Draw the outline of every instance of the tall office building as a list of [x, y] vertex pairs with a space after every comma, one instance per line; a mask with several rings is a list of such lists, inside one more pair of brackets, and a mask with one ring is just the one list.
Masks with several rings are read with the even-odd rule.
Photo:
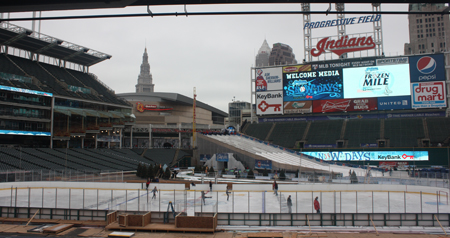
[[291, 47], [288, 45], [280, 43], [275, 43], [270, 54], [269, 61], [269, 65], [280, 65], [297, 64], [297, 61], [295, 60], [295, 56]]
[[145, 51], [143, 55], [143, 59], [142, 63], [140, 67], [140, 73], [138, 77], [138, 82], [136, 85], [136, 91], [137, 93], [142, 92], [154, 92], [154, 85], [152, 82], [152, 76], [150, 72], [150, 66], [148, 62], [148, 57], [147, 50], [145, 47]]
[[406, 43], [404, 49], [405, 55], [431, 53], [446, 52], [450, 43], [450, 22], [448, 14], [421, 14], [421, 12], [437, 12], [448, 11], [446, 4], [422, 3], [416, 3], [412, 4], [409, 4], [409, 12], [413, 12], [417, 14], [408, 14], [409, 24], [410, 43]]
[[269, 59], [271, 51], [271, 49], [266, 40], [264, 40], [264, 41], [258, 52], [257, 57], [256, 55], [255, 65], [256, 67], [260, 67], [269, 66]]

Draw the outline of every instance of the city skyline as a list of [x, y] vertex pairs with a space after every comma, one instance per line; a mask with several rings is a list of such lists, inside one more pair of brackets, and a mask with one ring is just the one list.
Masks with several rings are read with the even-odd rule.
[[[147, 48], [155, 92], [172, 92], [191, 97], [196, 86], [198, 100], [228, 113], [228, 104], [233, 99], [250, 102], [250, 68], [255, 65], [255, 57], [263, 41], [267, 40], [272, 45], [279, 42], [291, 46], [298, 62], [303, 61], [303, 15], [214, 16], [178, 16], [178, 17], [132, 18], [121, 19], [115, 18], [47, 21], [41, 22], [41, 32], [48, 35], [112, 55], [112, 58], [91, 67], [90, 71], [98, 76], [101, 80], [118, 93], [134, 92], [142, 61], [142, 52]], [[403, 55], [404, 43], [409, 43], [408, 22], [407, 15], [396, 16], [383, 15], [382, 23], [383, 27], [384, 51], [386, 56]], [[260, 5], [227, 5], [201, 6], [197, 5], [187, 6], [187, 11], [221, 11], [238, 10], [276, 10], [280, 11], [301, 10], [300, 4], [265, 4]], [[82, 15], [109, 13], [121, 14], [146, 11], [145, 6], [121, 9], [108, 9], [77, 11], [65, 11], [43, 12], [41, 16]], [[408, 4], [386, 4], [381, 7], [383, 11], [407, 11]], [[166, 12], [175, 11], [182, 12], [184, 6], [153, 7], [152, 12]], [[368, 23], [346, 28], [348, 33], [370, 31]], [[313, 33], [317, 36], [336, 35], [336, 29], [314, 29]], [[371, 4], [347, 5], [346, 10], [371, 10]], [[312, 15], [313, 21], [337, 18], [331, 14], [327, 16], [321, 15]], [[313, 4], [311, 10], [323, 10], [328, 8], [328, 4]], [[31, 29], [31, 22], [11, 22], [14, 24]], [[11, 17], [29, 17], [32, 13], [11, 13]], [[355, 16], [347, 14], [346, 17]]]

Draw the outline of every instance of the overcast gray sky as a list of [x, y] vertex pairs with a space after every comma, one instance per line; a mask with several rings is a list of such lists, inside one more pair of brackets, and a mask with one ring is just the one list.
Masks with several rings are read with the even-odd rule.
[[[256, 54], [265, 38], [270, 45], [279, 42], [290, 45], [293, 49], [298, 63], [304, 59], [303, 44], [303, 15], [262, 15], [240, 16], [231, 15], [229, 16], [200, 16], [113, 18], [42, 21], [41, 32], [48, 35], [108, 54], [112, 55], [112, 58], [91, 67], [89, 71], [93, 73], [117, 93], [134, 92], [145, 46], [147, 49], [156, 92], [172, 92], [191, 97], [196, 86], [198, 100], [224, 111], [228, 113], [228, 103], [234, 98], [241, 101], [250, 101], [250, 69], [254, 64]], [[409, 40], [407, 15], [383, 15], [382, 20], [385, 56], [403, 55], [403, 47]], [[300, 4], [267, 4], [265, 5], [187, 5], [187, 12], [212, 11], [283, 11], [301, 10]], [[51, 16], [108, 14], [147, 13], [146, 7], [133, 7], [121, 9], [101, 9], [85, 11], [60, 11], [42, 12], [42, 17]], [[153, 13], [174, 12], [184, 12], [184, 6], [151, 7]], [[346, 27], [348, 33], [372, 31], [372, 23]], [[408, 4], [385, 4], [380, 8], [384, 11], [407, 11]], [[336, 27], [320, 30], [313, 30], [313, 36], [327, 36], [336, 35]], [[371, 11], [372, 6], [368, 4], [352, 5], [347, 3], [346, 10], [364, 10]], [[312, 21], [335, 19], [336, 15], [312, 15]], [[311, 4], [311, 11], [326, 10], [329, 6], [325, 4]], [[31, 17], [31, 13], [12, 13], [10, 17]], [[31, 22], [12, 22], [16, 24], [31, 29]], [[357, 16], [347, 14], [346, 17]]]

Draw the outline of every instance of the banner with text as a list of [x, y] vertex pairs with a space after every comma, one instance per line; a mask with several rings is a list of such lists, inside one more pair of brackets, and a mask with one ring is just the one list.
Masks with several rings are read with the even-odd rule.
[[312, 111], [312, 101], [292, 101], [288, 102], [284, 102], [284, 114], [294, 114], [307, 113], [311, 113]]
[[228, 154], [229, 153], [219, 153], [221, 154], [216, 154], [216, 161], [219, 162], [228, 162], [229, 157]]
[[378, 110], [388, 110], [407, 109], [411, 109], [411, 96], [398, 96], [394, 97], [382, 97], [378, 98]]
[[321, 100], [313, 101], [313, 113], [330, 112], [335, 112], [354, 111], [358, 111], [377, 110], [377, 98], [367, 98], [365, 99], [345, 99], [325, 100]]
[[257, 111], [256, 109], [257, 115], [273, 114], [271, 115], [278, 114], [282, 114], [283, 112], [283, 92], [281, 91], [269, 91], [265, 92], [256, 92], [256, 99]]
[[443, 54], [439, 54], [435, 55], [421, 56], [410, 57], [410, 68], [411, 82], [417, 82], [438, 81], [442, 81], [446, 80], [445, 73], [445, 62]]
[[411, 83], [411, 89], [412, 93], [411, 97], [412, 103], [412, 108], [427, 108], [446, 107], [446, 85], [444, 81], [440, 82], [431, 82]]
[[330, 152], [302, 152], [303, 154], [323, 160], [330, 161], [428, 161], [429, 159], [428, 155], [428, 151], [332, 151]]
[[398, 64], [396, 65], [387, 65], [372, 67], [345, 68], [343, 69], [344, 79], [344, 98], [365, 98], [380, 97], [397, 96], [410, 95], [410, 88], [407, 86], [410, 84], [409, 71], [409, 64]]
[[256, 69], [256, 84], [255, 89], [257, 92], [261, 91], [265, 91], [282, 90], [282, 85], [283, 87], [282, 81], [283, 77], [282, 76], [282, 69], [281, 67], [278, 67], [274, 68], [268, 68]]
[[336, 70], [320, 71], [292, 72], [283, 74], [283, 91], [284, 101], [316, 100], [329, 99], [338, 99], [343, 98], [343, 84], [342, 69], [334, 69]]
[[258, 169], [266, 169], [271, 170], [272, 168], [272, 161], [270, 160], [255, 160], [255, 168]]

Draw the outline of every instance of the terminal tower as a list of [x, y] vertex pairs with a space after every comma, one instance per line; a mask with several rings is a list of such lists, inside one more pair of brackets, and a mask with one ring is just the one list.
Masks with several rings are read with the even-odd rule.
[[143, 59], [142, 63], [140, 67], [140, 72], [136, 86], [136, 91], [137, 93], [144, 92], [154, 92], [154, 86], [152, 76], [150, 72], [150, 66], [148, 62], [148, 57], [147, 50], [145, 47], [145, 51], [143, 55]]

